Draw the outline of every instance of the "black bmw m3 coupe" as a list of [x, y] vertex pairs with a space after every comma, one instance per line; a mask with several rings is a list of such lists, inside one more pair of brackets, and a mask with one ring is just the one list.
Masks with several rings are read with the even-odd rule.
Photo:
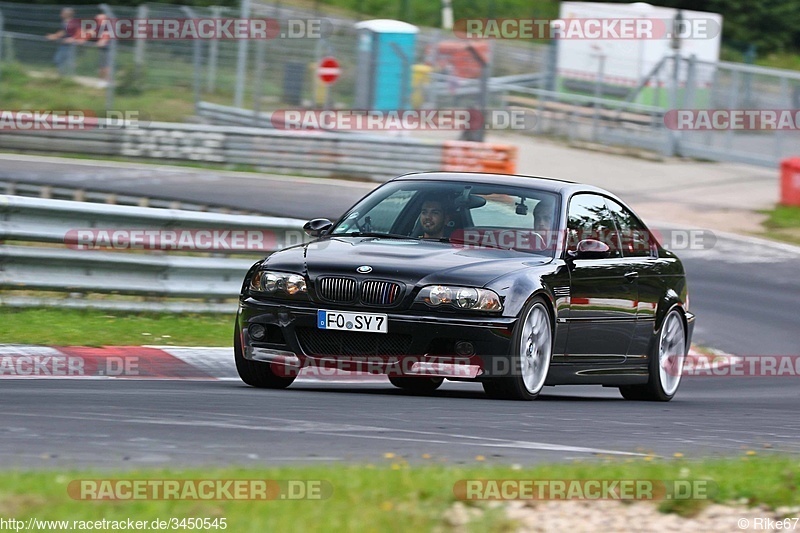
[[625, 399], [667, 401], [676, 395], [693, 330], [684, 268], [675, 254], [663, 248], [646, 226], [621, 199], [599, 188], [555, 179], [490, 174], [437, 172], [404, 175], [381, 185], [356, 204], [336, 222], [314, 218], [304, 228], [313, 241], [274, 253], [251, 267], [243, 283], [234, 336], [235, 363], [242, 381], [255, 387], [288, 388], [303, 367], [387, 374], [394, 386], [414, 391], [433, 391], [446, 379], [480, 382], [490, 397], [524, 400], [535, 399], [546, 385], [593, 384], [619, 388]]

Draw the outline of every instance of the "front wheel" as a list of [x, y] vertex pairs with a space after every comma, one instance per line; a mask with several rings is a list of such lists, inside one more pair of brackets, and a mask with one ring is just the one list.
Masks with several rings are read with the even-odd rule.
[[281, 389], [286, 388], [293, 383], [295, 376], [281, 376], [275, 373], [270, 363], [252, 361], [244, 358], [243, 350], [241, 340], [241, 330], [237, 321], [234, 336], [234, 356], [236, 368], [239, 375], [243, 382], [251, 386], [259, 388]]
[[688, 349], [686, 345], [686, 335], [684, 322], [680, 313], [677, 309], [672, 309], [665, 318], [658, 334], [658, 340], [654, 345], [654, 349], [649, 358], [649, 379], [648, 384], [620, 387], [620, 391], [623, 397], [628, 400], [661, 401], [670, 401], [675, 395], [680, 384], [684, 364]]
[[553, 340], [553, 331], [551, 317], [543, 300], [536, 298], [527, 304], [520, 315], [520, 319], [514, 329], [514, 336], [511, 355], [511, 377], [489, 378], [482, 383], [485, 391], [490, 397], [501, 399], [524, 400], [534, 400], [544, 387], [551, 361]]

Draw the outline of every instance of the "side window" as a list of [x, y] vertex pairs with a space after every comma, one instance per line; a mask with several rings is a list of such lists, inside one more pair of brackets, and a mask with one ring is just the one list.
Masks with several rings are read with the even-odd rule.
[[617, 231], [613, 218], [606, 205], [604, 197], [593, 194], [580, 194], [572, 197], [569, 203], [567, 227], [567, 250], [575, 250], [579, 241], [587, 239], [594, 239], [606, 243], [609, 247], [611, 252], [610, 257], [615, 258], [621, 257]]
[[653, 239], [649, 231], [636, 217], [633, 213], [615, 201], [610, 199], [606, 199], [608, 207], [614, 217], [620, 232], [621, 249], [624, 257], [648, 257], [654, 255], [655, 248]]

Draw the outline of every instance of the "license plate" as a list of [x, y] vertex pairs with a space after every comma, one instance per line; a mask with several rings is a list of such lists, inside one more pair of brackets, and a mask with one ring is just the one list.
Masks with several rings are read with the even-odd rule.
[[388, 333], [388, 320], [386, 314], [373, 314], [318, 310], [318, 316], [317, 325], [319, 329], [340, 330], [361, 332], [384, 333]]

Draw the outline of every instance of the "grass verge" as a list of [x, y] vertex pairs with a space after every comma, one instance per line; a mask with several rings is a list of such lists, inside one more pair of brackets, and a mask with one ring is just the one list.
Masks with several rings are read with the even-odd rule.
[[800, 245], [800, 207], [796, 206], [788, 206], [778, 205], [774, 209], [761, 212], [768, 216], [767, 220], [763, 223], [765, 230], [764, 235], [775, 240], [779, 240], [793, 244]]
[[[680, 479], [714, 481], [719, 488], [708, 501], [725, 502], [746, 500], [750, 505], [763, 504], [772, 508], [797, 505], [800, 461], [786, 456], [752, 456], [723, 460], [710, 460], [697, 463], [681, 460], [660, 461], [651, 457], [621, 461], [544, 465], [525, 469], [489, 466], [455, 467], [439, 464], [410, 467], [406, 461], [387, 452], [385, 463], [376, 465], [252, 469], [248, 468], [168, 470], [133, 470], [122, 473], [74, 471], [6, 471], [0, 481], [0, 514], [20, 520], [35, 518], [42, 520], [140, 520], [198, 518], [226, 518], [228, 531], [338, 530], [359, 531], [446, 531], [452, 529], [445, 515], [457, 500], [453, 489], [456, 481], [472, 479], [566, 480], [571, 479], [670, 480]], [[328, 483], [333, 492], [325, 499], [253, 501], [144, 500], [128, 501], [95, 501], [73, 500], [66, 491], [70, 481], [82, 479], [243, 479], [323, 481]], [[477, 511], [469, 529], [484, 531], [509, 531], [515, 526], [504, 515], [502, 509], [484, 502], [465, 502]], [[702, 504], [661, 506], [660, 511], [690, 514], [701, 508]]]
[[[42, 109], [91, 111], [98, 115], [105, 115], [105, 89], [97, 89], [83, 86], [68, 78], [60, 78], [49, 73], [41, 76], [31, 76], [23, 66], [18, 64], [4, 64], [2, 75], [3, 82], [0, 86], [0, 97], [5, 109]], [[190, 89], [172, 87], [161, 87], [148, 90], [142, 94], [114, 96], [114, 108], [121, 110], [137, 110], [150, 119], [172, 122], [181, 122], [195, 113]]]
[[228, 346], [232, 343], [234, 315], [220, 314], [129, 313], [97, 310], [53, 309], [21, 309], [5, 307], [1, 309], [2, 323], [0, 330], [0, 343], [38, 344], [64, 346], [72, 345], [93, 346], [149, 345]]

